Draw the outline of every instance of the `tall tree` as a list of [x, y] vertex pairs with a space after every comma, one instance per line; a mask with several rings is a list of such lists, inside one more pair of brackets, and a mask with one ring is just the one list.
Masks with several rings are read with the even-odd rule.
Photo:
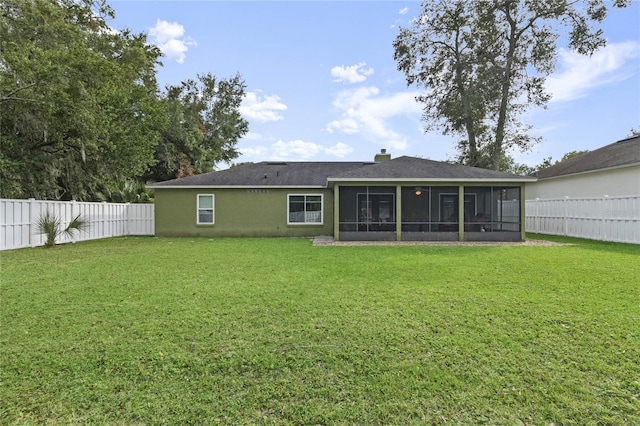
[[154, 148], [165, 119], [161, 103], [158, 99], [155, 69], [160, 53], [158, 49], [148, 44], [144, 35], [136, 35], [127, 31], [117, 32], [108, 27], [107, 19], [113, 17], [113, 11], [104, 0], [63, 0], [49, 1], [5, 0], [0, 3], [0, 105], [2, 112], [0, 119], [0, 188], [3, 197], [92, 200], [99, 189], [128, 177], [142, 174], [153, 160]]
[[248, 122], [240, 116], [239, 108], [245, 92], [245, 82], [239, 74], [229, 78], [219, 79], [210, 74], [198, 75], [198, 80], [187, 80], [180, 85], [168, 87], [165, 98], [166, 112], [169, 125], [162, 133], [155, 154], [156, 162], [145, 175], [146, 180], [159, 181], [211, 171], [217, 162], [229, 162], [239, 156], [236, 146], [237, 141], [248, 131]]
[[[458, 146], [461, 161], [469, 165], [499, 169], [509, 166], [505, 153], [513, 147], [525, 150], [538, 140], [529, 134], [530, 126], [520, 121], [520, 116], [531, 106], [544, 107], [550, 98], [544, 89], [545, 78], [554, 70], [560, 26], [569, 27], [568, 46], [581, 54], [590, 54], [606, 44], [602, 32], [597, 26], [606, 16], [605, 0], [441, 0], [423, 2], [421, 16], [414, 20], [411, 28], [402, 28], [394, 41], [394, 57], [400, 70], [405, 74], [408, 85], [414, 84], [426, 90], [416, 99], [424, 105], [423, 119], [426, 123], [426, 130], [441, 128], [443, 133], [462, 136]], [[628, 0], [615, 0], [612, 6], [625, 7]]]

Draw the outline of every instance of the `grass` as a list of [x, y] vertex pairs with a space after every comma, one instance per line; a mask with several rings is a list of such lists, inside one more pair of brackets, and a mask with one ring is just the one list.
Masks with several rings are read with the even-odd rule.
[[49, 250], [38, 248], [3, 252], [1, 298], [0, 423], [7, 424], [419, 424], [640, 425], [640, 246], [573, 240], [570, 246], [409, 246], [313, 247], [306, 239], [184, 239], [118, 238], [59, 246]]

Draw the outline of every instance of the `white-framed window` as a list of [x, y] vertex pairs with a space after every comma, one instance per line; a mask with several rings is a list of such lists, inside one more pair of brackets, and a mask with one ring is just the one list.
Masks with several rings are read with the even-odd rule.
[[323, 224], [323, 194], [288, 194], [288, 224], [310, 224], [319, 225]]
[[203, 224], [210, 225], [214, 224], [215, 200], [215, 196], [212, 194], [197, 194], [197, 224]]

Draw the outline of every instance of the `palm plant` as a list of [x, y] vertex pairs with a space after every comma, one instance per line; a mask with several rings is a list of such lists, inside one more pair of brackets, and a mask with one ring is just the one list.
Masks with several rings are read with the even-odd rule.
[[96, 194], [99, 200], [116, 203], [153, 203], [153, 192], [146, 189], [144, 184], [142, 182], [135, 180], [128, 179], [119, 181], [114, 187], [104, 189]]
[[62, 235], [67, 235], [72, 238], [74, 230], [83, 231], [88, 227], [89, 223], [79, 213], [64, 229], [61, 217], [54, 215], [50, 211], [46, 211], [36, 222], [36, 233], [46, 235], [47, 238], [44, 247], [49, 248], [55, 246], [57, 238]]

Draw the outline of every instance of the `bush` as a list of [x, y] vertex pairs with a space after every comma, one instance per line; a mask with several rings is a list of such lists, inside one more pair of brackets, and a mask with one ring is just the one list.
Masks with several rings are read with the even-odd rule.
[[57, 238], [64, 234], [72, 238], [74, 230], [81, 231], [85, 231], [89, 224], [87, 220], [86, 220], [79, 214], [70, 222], [66, 228], [63, 228], [63, 223], [62, 218], [53, 214], [49, 211], [40, 216], [36, 223], [36, 233], [46, 235], [47, 239], [44, 246], [48, 248], [55, 246]]

